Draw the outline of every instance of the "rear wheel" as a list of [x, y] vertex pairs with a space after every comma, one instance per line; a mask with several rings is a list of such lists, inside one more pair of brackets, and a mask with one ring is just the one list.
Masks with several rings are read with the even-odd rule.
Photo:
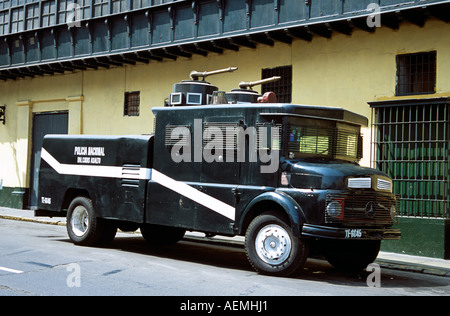
[[76, 197], [70, 204], [67, 214], [67, 230], [69, 237], [74, 244], [88, 246], [100, 244], [112, 241], [114, 238], [117, 230], [115, 225], [103, 219], [96, 217], [92, 202], [89, 198], [83, 197]]
[[255, 218], [250, 224], [246, 232], [245, 245], [246, 254], [249, 261], [255, 270], [263, 274], [279, 276], [286, 276], [291, 274], [301, 267], [305, 262], [308, 255], [308, 245], [306, 241], [294, 235], [289, 224], [275, 213], [265, 213]]

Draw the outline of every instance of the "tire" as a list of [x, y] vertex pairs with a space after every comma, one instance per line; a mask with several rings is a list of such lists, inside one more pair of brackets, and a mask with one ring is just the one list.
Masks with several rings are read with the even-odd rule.
[[381, 241], [377, 240], [362, 241], [360, 240], [324, 240], [325, 246], [324, 251], [324, 255], [328, 262], [336, 268], [336, 269], [347, 272], [358, 272], [366, 268], [370, 263], [374, 262], [378, 255], [380, 249]]
[[181, 228], [150, 224], [146, 224], [139, 227], [142, 235], [149, 245], [155, 246], [166, 245], [171, 245], [176, 243], [184, 237], [185, 230]]
[[75, 245], [90, 246], [107, 243], [114, 239], [117, 229], [115, 225], [103, 219], [96, 217], [92, 202], [89, 198], [83, 197], [76, 197], [70, 204], [67, 214], [67, 230], [69, 237]]
[[97, 218], [97, 220], [102, 223], [100, 224], [103, 226], [103, 230], [102, 235], [99, 240], [97, 244], [101, 245], [105, 245], [110, 243], [113, 241], [115, 237], [117, 232], [117, 228], [116, 224], [112, 221], [100, 218]]
[[254, 269], [259, 273], [276, 276], [288, 276], [303, 266], [308, 256], [309, 248], [306, 240], [296, 237], [292, 232], [290, 225], [275, 213], [265, 213], [255, 218], [250, 224], [246, 232], [245, 241], [245, 249], [248, 260]]

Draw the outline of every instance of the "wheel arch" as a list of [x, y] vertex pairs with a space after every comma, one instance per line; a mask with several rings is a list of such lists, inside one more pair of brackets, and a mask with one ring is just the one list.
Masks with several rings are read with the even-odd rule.
[[74, 188], [70, 188], [68, 189], [67, 189], [64, 195], [63, 202], [62, 200], [61, 210], [66, 210], [68, 209], [70, 204], [73, 199], [79, 196], [83, 197], [90, 198], [89, 192], [88, 191], [84, 189]]
[[289, 222], [293, 230], [294, 235], [300, 238], [302, 225], [307, 222], [303, 211], [299, 204], [290, 196], [288, 194], [281, 192], [266, 192], [254, 198], [246, 207], [240, 220], [239, 230], [239, 234], [243, 235], [254, 218], [268, 211], [273, 211]]

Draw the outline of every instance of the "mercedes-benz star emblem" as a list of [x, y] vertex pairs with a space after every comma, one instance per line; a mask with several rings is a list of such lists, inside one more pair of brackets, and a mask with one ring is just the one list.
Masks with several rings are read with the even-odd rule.
[[368, 202], [366, 205], [365, 209], [365, 213], [368, 218], [374, 218], [376, 214], [375, 209], [375, 203], [373, 202]]

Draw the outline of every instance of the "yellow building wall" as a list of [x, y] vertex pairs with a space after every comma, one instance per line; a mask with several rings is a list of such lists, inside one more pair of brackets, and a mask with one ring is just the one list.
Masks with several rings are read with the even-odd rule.
[[[309, 44], [298, 40], [292, 43], [293, 75], [293, 102], [319, 105], [340, 106], [363, 115], [371, 119], [371, 110], [367, 102], [394, 99], [427, 98], [446, 96], [450, 96], [450, 45], [448, 41], [448, 34], [450, 30], [450, 24], [436, 20], [429, 20], [423, 28], [407, 23], [402, 24], [398, 30], [393, 30], [386, 28], [379, 28], [373, 34], [362, 31], [354, 31], [351, 36], [339, 34], [329, 39], [315, 37]], [[437, 50], [437, 81], [435, 94], [395, 97], [396, 79], [396, 55], [407, 53], [423, 52]], [[369, 126], [363, 129], [364, 139], [364, 157], [361, 162], [362, 165], [370, 166], [370, 131], [370, 121]]]
[[[147, 134], [153, 131], [152, 107], [161, 106], [172, 90], [174, 83], [188, 78], [191, 70], [203, 71], [235, 66], [240, 69], [233, 73], [209, 77], [208, 81], [225, 91], [238, 87], [239, 82], [260, 79], [261, 69], [289, 65], [293, 66], [293, 103], [333, 106], [340, 106], [370, 118], [371, 110], [367, 102], [395, 98], [396, 70], [396, 54], [437, 50], [437, 93], [418, 97], [450, 96], [450, 46], [448, 42], [450, 24], [430, 19], [423, 28], [406, 23], [402, 24], [398, 31], [380, 27], [374, 34], [356, 30], [349, 36], [335, 33], [330, 40], [316, 36], [311, 42], [295, 39], [291, 45], [280, 43], [270, 46], [259, 44], [257, 49], [241, 48], [238, 52], [226, 51], [222, 54], [209, 53], [207, 57], [194, 55], [191, 59], [179, 57], [176, 61], [151, 62], [106, 69], [79, 71], [70, 73], [0, 82], [0, 104], [7, 104], [7, 125], [0, 125], [0, 180], [6, 187], [28, 187], [31, 146], [32, 114], [38, 112], [69, 110], [69, 134]], [[123, 116], [124, 96], [125, 91], [140, 91], [140, 117]], [[363, 165], [370, 165], [370, 126], [364, 129], [365, 147]]]

